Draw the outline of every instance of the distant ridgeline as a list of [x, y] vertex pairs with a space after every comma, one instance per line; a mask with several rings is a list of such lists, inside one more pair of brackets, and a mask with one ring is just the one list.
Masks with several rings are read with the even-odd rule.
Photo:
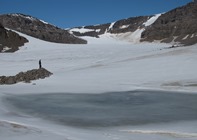
[[34, 37], [39, 39], [51, 42], [59, 43], [72, 44], [86, 44], [87, 42], [88, 41], [79, 38], [71, 34], [67, 31], [63, 29], [61, 29], [55, 26], [38, 19], [31, 16], [20, 14], [3, 14], [5, 15], [0, 15], [0, 22], [4, 27], [20, 32]]
[[142, 31], [140, 42], [147, 41], [149, 42], [158, 41], [166, 43], [171, 43], [175, 42], [185, 45], [192, 45], [197, 43], [197, 4], [196, 0], [194, 0], [194, 2], [189, 3], [185, 6], [179, 7], [163, 14], [152, 24], [148, 26], [146, 26], [143, 24], [153, 17], [154, 16], [146, 16], [134, 17], [117, 21], [113, 23], [109, 23], [105, 24], [95, 25], [80, 27], [78, 27], [70, 29], [70, 32], [77, 36], [84, 36], [99, 37], [99, 35], [102, 35], [106, 33], [117, 34], [127, 33], [130, 32], [134, 32], [140, 29], [144, 29], [143, 33]]
[[[119, 20], [113, 23], [109, 23], [97, 25], [86, 26], [73, 28], [68, 30], [62, 29], [38, 19], [27, 15], [19, 14], [8, 14], [0, 15], [0, 22], [4, 27], [26, 34], [42, 40], [58, 43], [75, 44], [87, 44], [86, 40], [79, 38], [83, 36], [88, 36], [95, 37], [99, 38], [100, 35], [109, 34], [119, 35], [129, 33], [134, 33], [137, 31], [141, 30], [139, 40], [141, 42], [145, 41], [150, 42], [154, 41], [168, 43], [178, 43], [186, 46], [196, 44], [197, 42], [197, 0], [193, 0], [193, 2], [189, 3], [185, 6], [179, 7], [163, 14], [155, 19], [155, 21], [149, 25], [144, 24], [153, 18], [155, 16], [145, 16], [133, 17], [126, 19]], [[0, 42], [0, 52], [5, 51], [14, 51], [18, 49], [18, 47], [11, 47], [16, 41], [17, 46], [22, 46], [27, 40], [21, 36], [13, 35], [14, 33], [9, 32], [1, 26], [1, 31], [0, 35], [2, 36]], [[13, 48], [7, 50], [6, 48]], [[128, 36], [131, 38], [133, 36]], [[12, 42], [13, 44], [8, 44]]]

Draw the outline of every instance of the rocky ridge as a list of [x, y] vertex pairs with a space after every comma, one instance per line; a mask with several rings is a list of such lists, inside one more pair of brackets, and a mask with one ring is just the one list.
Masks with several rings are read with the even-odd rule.
[[[78, 37], [89, 36], [98, 38], [102, 35], [106, 34], [119, 35], [126, 34], [126, 37], [134, 38], [129, 40], [132, 42], [137, 37], [128, 35], [134, 33], [134, 35], [138, 34], [137, 42], [144, 42], [142, 41], [152, 42], [154, 41], [175, 44], [188, 45], [192, 45], [197, 43], [197, 2], [191, 2], [184, 6], [176, 8], [170, 11], [160, 15], [160, 17], [156, 19], [153, 24], [147, 26], [144, 24], [154, 16], [145, 16], [133, 17], [126, 19], [119, 20], [113, 23], [109, 23], [97, 25], [93, 25], [73, 28], [66, 30], [61, 29], [55, 26], [49, 24], [43, 21], [33, 17], [21, 14], [16, 14], [0, 15], [0, 22], [6, 27], [26, 34], [40, 39], [52, 42], [60, 43], [79, 44], [85, 44], [88, 42]], [[124, 38], [124, 35], [118, 37]]]
[[32, 81], [33, 80], [43, 79], [52, 75], [53, 74], [44, 68], [39, 68], [41, 69], [36, 69], [30, 70], [26, 72], [21, 72], [17, 74], [14, 76], [0, 76], [0, 85], [5, 85], [5, 84], [9, 85], [14, 84], [21, 82], [25, 82], [28, 83]]
[[14, 32], [10, 30], [5, 29], [0, 23], [0, 52], [14, 52], [18, 50], [19, 48], [20, 47], [24, 45], [24, 44], [28, 42], [29, 41], [25, 38]]
[[192, 45], [197, 43], [197, 2], [191, 2], [193, 3], [188, 3], [187, 5], [180, 7], [179, 7], [161, 15], [151, 26], [147, 27], [145, 31], [142, 34], [141, 39], [142, 37], [141, 41], [147, 41], [151, 42], [157, 40], [161, 40], [159, 41], [167, 43], [172, 42], [178, 42], [185, 45]]
[[143, 25], [144, 21], [145, 22], [153, 16], [141, 16], [139, 17], [132, 17], [127, 19], [123, 19], [113, 23], [109, 23], [97, 25], [92, 25], [88, 26], [80, 27], [73, 28], [69, 30], [71, 33], [77, 36], [84, 36], [97, 37], [98, 39], [99, 35], [101, 35], [106, 33], [117, 34], [129, 32], [133, 32], [138, 29], [146, 26]]
[[86, 44], [87, 42], [88, 41], [79, 38], [71, 34], [67, 31], [63, 29], [57, 27], [38, 19], [31, 16], [20, 14], [3, 14], [5, 15], [0, 15], [0, 23], [5, 27], [31, 36], [43, 40], [51, 42], [59, 43], [74, 44]]
[[156, 41], [174, 44], [178, 44], [187, 46], [188, 45], [192, 45], [197, 43], [197, 2], [191, 2], [184, 6], [176, 8], [170, 11], [160, 15], [160, 17], [152, 24], [148, 26], [143, 25], [150, 19], [154, 16], [146, 16], [134, 17], [117, 21], [113, 23], [109, 23], [105, 24], [86, 26], [73, 28], [69, 30], [72, 33], [77, 36], [88, 36], [100, 38], [98, 37], [107, 33], [114, 34], [116, 34], [133, 33], [139, 29], [143, 29], [143, 32], [141, 34], [140, 42], [145, 42], [143, 41], [151, 42]]

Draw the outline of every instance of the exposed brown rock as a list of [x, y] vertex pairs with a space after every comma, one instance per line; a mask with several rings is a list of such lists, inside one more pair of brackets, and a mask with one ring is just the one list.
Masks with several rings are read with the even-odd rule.
[[88, 32], [82, 33], [74, 31], [73, 32], [74, 35], [79, 36], [87, 36], [98, 37], [103, 34], [106, 33], [118, 34], [122, 33], [133, 32], [137, 30], [138, 29], [145, 28], [145, 30], [142, 34], [141, 37], [141, 41], [149, 41], [147, 42], [159, 41], [167, 43], [171, 43], [174, 42], [175, 44], [179, 43], [186, 46], [187, 45], [192, 45], [197, 43], [197, 2], [195, 1], [196, 2], [189, 3], [185, 6], [179, 7], [166, 13], [161, 15], [153, 24], [147, 27], [144, 26], [144, 24], [147, 20], [151, 18], [153, 16], [147, 16], [133, 17], [126, 19], [120, 20], [114, 23], [113, 27], [111, 27], [112, 23], [96, 25], [95, 26], [75, 27], [79, 29], [83, 28], [88, 29], [92, 29], [94, 30]]
[[30, 70], [26, 72], [21, 72], [14, 76], [0, 76], [0, 85], [9, 84], [7, 85], [15, 84], [19, 82], [24, 82], [28, 83], [32, 81], [32, 80], [43, 79], [52, 75], [53, 74], [44, 68], [40, 68], [42, 69], [36, 69]]
[[0, 23], [0, 52], [14, 52], [18, 50], [19, 48], [20, 47], [24, 45], [24, 43], [28, 42], [29, 41], [25, 38], [10, 30], [6, 30]]
[[193, 3], [190, 3], [185, 6], [180, 7], [170, 11], [166, 13], [161, 15], [154, 24], [146, 29], [142, 34], [142, 40], [140, 41], [149, 41], [151, 42], [155, 40], [162, 40], [162, 42], [164, 42], [168, 43], [173, 41], [174, 42], [179, 42], [182, 44], [187, 45], [191, 45], [197, 43], [197, 3], [191, 2]]
[[109, 32], [112, 33], [116, 34], [120, 33], [133, 32], [140, 28], [144, 27], [143, 23], [145, 23], [148, 19], [152, 17], [153, 16], [140, 16], [138, 17], [133, 17], [126, 19], [120, 20], [116, 22], [115, 23], [113, 26], [114, 27], [110, 29]]
[[[134, 17], [117, 21], [113, 25], [113, 27], [111, 23], [81, 27], [75, 27], [78, 29], [84, 28], [85, 29], [89, 29], [91, 30], [84, 33], [76, 31], [72, 31], [73, 35], [70, 33], [71, 29], [67, 30], [64, 30], [52, 25], [46, 23], [36, 18], [30, 16], [19, 14], [0, 15], [0, 22], [6, 27], [26, 34], [44, 40], [59, 43], [82, 44], [84, 44], [88, 42], [75, 36], [85, 36], [98, 37], [103, 34], [107, 33], [116, 34], [131, 32], [137, 31], [135, 30], [143, 28], [145, 29], [141, 36], [141, 41], [149, 41], [147, 42], [159, 41], [167, 43], [173, 43], [171, 42], [180, 43], [186, 45], [192, 45], [197, 43], [197, 2], [195, 1], [190, 3], [184, 6], [180, 7], [165, 13], [161, 15], [153, 24], [147, 27], [143, 26], [145, 22], [153, 16], [144, 16]], [[2, 48], [1, 45], [0, 43], [0, 48]]]
[[15, 30], [20, 32], [34, 37], [43, 40], [51, 42], [59, 43], [74, 44], [86, 44], [87, 42], [87, 41], [74, 36], [67, 31], [59, 28], [50, 24], [44, 22], [38, 19], [27, 15], [19, 14], [6, 14], [4, 15], [0, 15], [0, 23], [2, 23], [4, 27], [11, 28], [9, 29]]

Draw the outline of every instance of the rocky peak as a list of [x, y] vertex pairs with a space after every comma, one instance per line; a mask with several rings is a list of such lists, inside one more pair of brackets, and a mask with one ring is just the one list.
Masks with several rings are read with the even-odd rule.
[[[142, 31], [141, 36], [141, 38], [139, 35], [139, 39], [141, 42], [145, 41], [149, 42], [158, 41], [168, 43], [186, 45], [184, 46], [196, 44], [197, 42], [197, 1], [192, 1], [194, 2], [189, 3], [185, 6], [179, 7], [163, 14], [157, 14], [160, 16], [145, 16], [133, 17], [126, 19], [124, 19], [111, 23], [96, 25], [80, 27], [70, 29], [70, 32], [77, 36], [83, 36], [100, 37], [98, 36], [107, 33], [120, 35], [126, 33], [130, 34], [134, 33], [134, 34], [140, 30]], [[149, 20], [153, 20], [151, 19], [155, 19], [153, 23], [149, 24], [147, 26], [143, 23], [149, 23]], [[135, 36], [129, 36], [128, 40], [136, 40]], [[131, 38], [134, 37], [133, 39]]]
[[178, 42], [184, 45], [191, 45], [197, 43], [197, 3], [193, 2], [188, 4], [185, 6], [179, 7], [166, 13], [161, 15], [152, 26], [148, 27], [147, 28], [142, 34], [142, 38], [141, 41], [149, 41], [151, 42], [155, 40], [159, 40], [162, 42], [167, 42], [165, 43], [174, 42]]
[[22, 14], [7, 14], [3, 15], [0, 15], [0, 22], [4, 27], [12, 29], [28, 35], [47, 41], [58, 43], [78, 44], [85, 44], [88, 42], [84, 40], [79, 38], [72, 35], [67, 31], [59, 28], [55, 26], [38, 19], [31, 16], [26, 15]]
[[29, 41], [25, 38], [10, 30], [5, 29], [0, 23], [0, 52], [14, 52], [18, 50], [19, 48], [20, 47], [24, 45], [24, 43], [28, 42]]

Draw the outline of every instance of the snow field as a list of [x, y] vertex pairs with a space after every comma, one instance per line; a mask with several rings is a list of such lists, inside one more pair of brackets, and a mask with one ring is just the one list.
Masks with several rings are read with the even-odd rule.
[[[14, 85], [8, 85], [0, 86], [0, 139], [7, 140], [29, 140], [33, 139], [54, 140], [84, 140], [97, 139], [110, 140], [119, 139], [123, 140], [132, 139], [145, 140], [147, 137], [153, 140], [196, 140], [196, 122], [185, 122], [170, 124], [163, 124], [132, 127], [115, 128], [100, 130], [86, 130], [57, 125], [50, 122], [22, 114], [15, 110], [11, 110], [8, 106], [3, 103], [2, 99], [4, 95], [9, 95], [16, 96], [19, 94], [25, 94], [32, 93], [36, 94], [45, 93], [101, 93], [115, 91], [124, 91], [140, 89], [172, 90], [177, 91], [184, 91], [196, 93], [197, 89], [197, 77], [196, 73], [197, 67], [196, 63], [197, 57], [197, 45], [192, 46], [169, 49], [170, 44], [152, 43], [138, 43], [141, 30], [139, 30], [134, 33], [129, 33], [127, 38], [123, 35], [115, 36], [108, 34], [103, 35], [98, 38], [83, 37], [88, 40], [88, 45], [70, 45], [51, 43], [43, 41], [24, 35], [30, 41], [15, 53], [10, 53], [0, 54], [0, 75], [14, 75], [21, 71], [26, 71], [30, 69], [38, 68], [38, 62], [40, 58], [44, 67], [54, 74], [50, 78], [34, 81], [31, 84], [21, 83]], [[138, 42], [124, 42], [134, 37]], [[152, 17], [145, 25], [149, 26], [154, 19]]]

